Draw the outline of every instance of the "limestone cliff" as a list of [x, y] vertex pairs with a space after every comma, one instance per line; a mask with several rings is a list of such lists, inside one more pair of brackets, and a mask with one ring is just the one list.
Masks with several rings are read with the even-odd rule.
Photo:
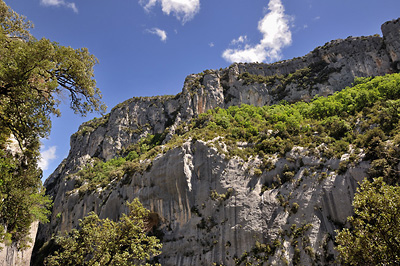
[[[233, 105], [248, 104], [258, 106], [270, 105], [285, 100], [289, 102], [312, 99], [316, 94], [327, 96], [350, 85], [355, 77], [377, 76], [399, 71], [400, 53], [400, 19], [382, 24], [383, 36], [355, 37], [332, 41], [302, 57], [272, 64], [233, 64], [228, 69], [208, 70], [202, 73], [189, 75], [185, 80], [182, 92], [175, 96], [143, 97], [131, 99], [113, 108], [109, 115], [83, 124], [71, 138], [71, 149], [68, 156], [45, 182], [47, 193], [53, 196], [54, 204], [50, 224], [40, 225], [35, 244], [36, 260], [40, 257], [40, 249], [56, 232], [73, 229], [88, 212], [95, 211], [102, 218], [117, 219], [126, 209], [124, 203], [138, 197], [145, 207], [158, 214], [162, 221], [157, 229], [162, 236], [164, 246], [160, 261], [163, 265], [211, 265], [215, 263], [231, 265], [261, 251], [261, 244], [269, 245], [272, 250], [268, 262], [279, 265], [284, 261], [291, 263], [294, 257], [300, 256], [304, 265], [333, 263], [335, 256], [332, 237], [335, 229], [346, 223], [346, 217], [352, 214], [351, 203], [357, 184], [366, 174], [369, 164], [360, 157], [354, 166], [338, 173], [339, 163], [348, 159], [349, 154], [343, 155], [341, 159], [333, 159], [309, 153], [308, 147], [294, 147], [282, 158], [271, 158], [275, 168], [256, 174], [253, 168], [260, 164], [260, 159], [256, 157], [245, 160], [238, 157], [228, 158], [215, 146], [218, 139], [211, 141], [188, 139], [180, 146], [158, 155], [148, 163], [147, 171], [138, 171], [111, 182], [109, 186], [90, 192], [80, 193], [75, 189], [76, 181], [74, 174], [94, 158], [109, 161], [130, 145], [135, 143], [148, 134], [165, 134], [164, 144], [168, 143], [179, 126], [206, 111], [217, 107], [226, 108]], [[287, 167], [293, 170], [293, 182], [286, 183], [279, 188], [265, 191], [263, 186], [273, 183], [275, 175], [284, 173]], [[298, 251], [291, 247], [291, 242], [301, 233], [302, 248]], [[293, 229], [292, 224], [302, 225]]]
[[[18, 250], [18, 248], [14, 245], [9, 246], [2, 244], [0, 246], [2, 249], [0, 252], [0, 266], [21, 265], [29, 265], [31, 260], [31, 256], [33, 248], [33, 244], [28, 248], [24, 250]], [[35, 222], [31, 225], [29, 237], [33, 240], [35, 239], [37, 232], [38, 226], [38, 222]]]

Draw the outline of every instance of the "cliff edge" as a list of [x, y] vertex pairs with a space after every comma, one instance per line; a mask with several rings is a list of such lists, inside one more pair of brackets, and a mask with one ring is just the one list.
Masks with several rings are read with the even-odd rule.
[[[144, 206], [159, 216], [161, 222], [155, 230], [162, 236], [163, 252], [159, 259], [162, 265], [235, 265], [246, 254], [252, 254], [269, 245], [270, 249], [269, 263], [291, 262], [298, 255], [303, 263], [334, 264], [335, 253], [333, 240], [334, 230], [346, 224], [346, 218], [353, 213], [351, 205], [358, 181], [364, 179], [370, 163], [360, 158], [355, 166], [344, 171], [338, 171], [341, 162], [347, 160], [351, 153], [338, 158], [330, 158], [311, 153], [309, 147], [294, 147], [282, 157], [271, 157], [270, 162], [274, 165], [273, 169], [260, 173], [254, 170], [263, 160], [258, 157], [251, 157], [246, 160], [237, 156], [227, 157], [222, 151], [225, 145], [215, 146], [219, 139], [208, 140], [184, 139], [181, 144], [163, 152], [164, 148], [183, 124], [211, 109], [243, 105], [265, 106], [282, 102], [310, 101], [315, 95], [328, 96], [351, 85], [356, 77], [380, 76], [398, 72], [400, 68], [400, 19], [383, 23], [382, 30], [383, 36], [352, 37], [332, 41], [302, 57], [271, 64], [247, 63], [236, 63], [225, 69], [207, 70], [202, 73], [189, 75], [186, 79], [181, 93], [174, 96], [140, 97], [132, 98], [114, 107], [108, 115], [82, 124], [77, 133], [71, 136], [71, 148], [68, 156], [45, 182], [47, 193], [53, 197], [54, 203], [50, 223], [39, 226], [34, 249], [32, 265], [39, 265], [42, 258], [51, 248], [48, 242], [56, 232], [70, 230], [78, 225], [78, 221], [93, 210], [102, 218], [118, 219], [121, 214], [127, 211], [124, 203], [138, 197]], [[147, 135], [162, 136], [159, 154], [140, 163], [145, 166], [145, 170], [129, 172], [119, 179], [115, 178], [105, 187], [99, 187], [94, 190], [77, 190], [77, 172], [95, 160], [108, 161], [122, 154], [131, 146], [140, 143]], [[272, 184], [275, 176], [285, 174], [290, 168], [294, 181], [270, 190], [265, 190], [265, 184]], [[290, 246], [290, 241], [281, 241], [283, 235], [290, 236], [301, 231], [305, 245], [298, 251]], [[250, 143], [236, 143], [237, 147], [244, 148]], [[327, 177], [322, 181], [312, 177], [320, 175]], [[291, 224], [297, 224], [298, 228], [291, 228]], [[305, 173], [313, 171], [314, 176]]]

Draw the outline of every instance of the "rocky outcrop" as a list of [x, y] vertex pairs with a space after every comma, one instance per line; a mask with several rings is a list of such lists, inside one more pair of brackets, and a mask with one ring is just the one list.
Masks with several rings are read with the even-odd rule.
[[[316, 94], [327, 96], [350, 85], [356, 77], [377, 76], [397, 71], [400, 52], [400, 21], [396, 20], [384, 24], [382, 28], [383, 36], [355, 37], [332, 41], [302, 57], [272, 64], [234, 64], [226, 69], [205, 71], [199, 74], [190, 75], [186, 78], [182, 92], [175, 96], [133, 98], [113, 108], [109, 115], [83, 124], [71, 138], [71, 149], [68, 157], [45, 182], [47, 193], [53, 196], [54, 205], [50, 224], [40, 225], [35, 248], [37, 255], [42, 245], [56, 232], [69, 230], [77, 226], [79, 220], [92, 210], [102, 217], [117, 219], [126, 209], [124, 203], [136, 197], [148, 208], [159, 215], [162, 221], [158, 229], [163, 238], [164, 250], [160, 259], [163, 265], [210, 265], [214, 262], [232, 266], [238, 260], [264, 252], [267, 245], [272, 250], [267, 262], [289, 261], [300, 253], [304, 265], [314, 261], [325, 264], [331, 263], [335, 255], [332, 237], [335, 229], [344, 224], [351, 213], [351, 203], [357, 182], [364, 177], [369, 163], [359, 163], [354, 167], [338, 174], [339, 161], [310, 154], [305, 147], [295, 147], [283, 159], [271, 158], [276, 168], [258, 175], [253, 170], [260, 162], [260, 158], [253, 158], [247, 161], [237, 158], [226, 158], [215, 146], [215, 142], [187, 141], [182, 145], [156, 157], [147, 171], [140, 172], [111, 183], [109, 187], [89, 193], [79, 193], [74, 190], [74, 174], [94, 157], [107, 161], [148, 134], [166, 134], [165, 143], [170, 139], [180, 124], [216, 107], [225, 108], [233, 105], [248, 104], [259, 106], [277, 103], [283, 100], [290, 102], [312, 99]], [[293, 172], [292, 180], [277, 189], [267, 189], [277, 174], [282, 174], [288, 167]], [[302, 241], [301, 249], [297, 251], [291, 245], [291, 241]], [[321, 178], [312, 178], [306, 174], [310, 170]], [[292, 224], [302, 225], [293, 228]]]
[[[0, 266], [7, 266], [16, 265], [21, 266], [30, 265], [32, 251], [33, 249], [33, 245], [31, 244], [27, 249], [23, 250], [18, 250], [18, 248], [14, 245], [7, 245], [1, 244], [0, 247]], [[33, 241], [34, 240], [36, 236], [39, 223], [38, 222], [34, 222], [31, 226], [29, 233], [29, 239], [30, 237]]]
[[[247, 161], [237, 158], [227, 159], [212, 146], [213, 140], [207, 143], [202, 141], [187, 141], [182, 146], [171, 150], [155, 159], [150, 170], [143, 173], [136, 173], [126, 179], [114, 183], [109, 188], [90, 193], [74, 192], [55, 202], [51, 225], [61, 231], [70, 230], [78, 224], [78, 220], [91, 211], [97, 212], [101, 218], [119, 219], [120, 214], [127, 211], [125, 203], [138, 197], [145, 206], [158, 214], [162, 222], [157, 229], [161, 233], [164, 246], [161, 258], [162, 265], [211, 265], [215, 262], [225, 265], [233, 265], [235, 260], [254, 250], [257, 242], [273, 245], [274, 241], [280, 241], [276, 251], [267, 262], [279, 262], [286, 256], [288, 260], [292, 256], [291, 241], [295, 240], [292, 224], [300, 224], [307, 226], [300, 238], [304, 247], [301, 252], [305, 253], [306, 247], [312, 248], [313, 254], [303, 256], [305, 265], [317, 257], [320, 263], [327, 264], [334, 256], [332, 237], [334, 231], [340, 225], [346, 223], [347, 216], [351, 215], [351, 203], [356, 187], [356, 182], [362, 180], [369, 165], [360, 164], [340, 175], [336, 173], [341, 159], [325, 161], [327, 159], [316, 155], [308, 155], [310, 151], [296, 146], [284, 159], [271, 158], [274, 169], [259, 175], [254, 174], [254, 169], [262, 162], [257, 158]], [[291, 170], [294, 179], [278, 189], [270, 189], [275, 177], [283, 174], [285, 168]], [[59, 190], [69, 192], [71, 180], [60, 185]], [[342, 160], [348, 159], [345, 154]]]
[[[352, 84], [355, 77], [379, 76], [397, 71], [396, 66], [397, 59], [400, 54], [400, 24], [399, 20], [383, 23], [383, 38], [378, 36], [360, 37], [349, 37], [343, 40], [335, 40], [315, 49], [305, 56], [272, 64], [248, 63], [235, 63], [226, 69], [214, 70], [207, 70], [202, 73], [190, 75], [186, 78], [182, 92], [175, 96], [139, 97], [130, 99], [113, 108], [109, 115], [100, 119], [83, 124], [78, 132], [71, 137], [71, 149], [67, 161], [78, 167], [85, 156], [98, 157], [107, 160], [114, 157], [118, 151], [132, 143], [136, 143], [141, 137], [147, 134], [163, 133], [167, 128], [172, 135], [177, 125], [182, 121], [187, 121], [201, 113], [217, 107], [226, 108], [232, 105], [248, 104], [258, 106], [274, 104], [284, 100], [291, 102], [302, 100], [310, 100], [316, 95], [327, 96]], [[241, 76], [246, 73], [262, 77], [270, 77], [272, 81], [268, 83], [251, 82], [246, 84]], [[53, 183], [54, 175], [47, 180], [47, 184]], [[69, 170], [76, 170], [69, 165]]]
[[400, 58], [400, 41], [399, 37], [400, 33], [400, 28], [399, 26], [400, 20], [394, 20], [384, 23], [382, 26], [382, 31], [384, 38], [384, 43], [386, 44], [386, 48], [390, 56], [391, 62], [393, 63], [393, 67], [394, 67], [398, 70], [400, 70], [400, 64], [399, 66]]

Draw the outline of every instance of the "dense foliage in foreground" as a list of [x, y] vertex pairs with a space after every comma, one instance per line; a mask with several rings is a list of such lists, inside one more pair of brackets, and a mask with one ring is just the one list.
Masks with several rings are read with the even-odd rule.
[[338, 245], [337, 249], [344, 262], [351, 265], [400, 265], [400, 259], [400, 187], [387, 185], [380, 177], [371, 182], [365, 180], [358, 189], [358, 193], [355, 196], [353, 203], [355, 215], [349, 218], [352, 227], [349, 229], [346, 228], [339, 232], [336, 238]]
[[161, 253], [161, 247], [160, 240], [153, 236], [148, 236], [147, 232], [151, 230], [152, 224], [157, 224], [157, 221], [153, 221], [149, 211], [142, 206], [138, 199], [135, 200], [128, 204], [130, 211], [129, 215], [123, 214], [118, 223], [108, 219], [101, 219], [93, 212], [89, 213], [84, 219], [80, 220], [79, 229], [74, 229], [68, 234], [62, 235], [57, 237], [56, 242], [61, 248], [45, 260], [45, 265], [53, 266], [84, 265], [143, 265], [149, 265], [149, 260]]
[[84, 115], [89, 112], [105, 110], [100, 100], [101, 96], [100, 92], [93, 77], [93, 68], [97, 60], [86, 48], [78, 49], [63, 46], [44, 38], [37, 40], [28, 32], [33, 25], [23, 17], [15, 12], [0, 0], [0, 242], [22, 249], [26, 248], [29, 241], [29, 229], [33, 221], [38, 220], [46, 223], [51, 203], [49, 197], [45, 196], [41, 181], [42, 173], [38, 166], [38, 162], [40, 158], [40, 138], [48, 137], [51, 127], [50, 115], [61, 115], [57, 108], [60, 102], [57, 97], [66, 92], [69, 96], [71, 108], [77, 113]]

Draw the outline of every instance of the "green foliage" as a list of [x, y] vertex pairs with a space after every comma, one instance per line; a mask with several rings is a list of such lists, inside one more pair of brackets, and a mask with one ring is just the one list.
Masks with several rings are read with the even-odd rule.
[[226, 200], [230, 198], [233, 194], [234, 192], [233, 188], [228, 188], [226, 192], [227, 193], [219, 194], [216, 190], [212, 190], [210, 196], [212, 200], [219, 201], [221, 202]]
[[362, 110], [367, 107], [372, 107], [378, 103], [384, 106], [388, 105], [385, 101], [398, 99], [400, 90], [399, 88], [400, 84], [399, 74], [392, 75], [380, 76], [372, 79], [370, 78], [361, 78], [355, 81], [355, 85], [352, 87], [347, 87], [345, 90], [337, 92], [332, 97], [318, 97], [311, 103], [305, 113], [310, 117], [321, 118], [338, 115], [341, 117], [345, 117], [349, 114], [354, 114]]
[[305, 233], [307, 231], [312, 228], [312, 224], [303, 224], [299, 227], [297, 227], [297, 224], [292, 224], [291, 229], [290, 227], [291, 231], [290, 236], [294, 239], [296, 239], [303, 236]]
[[354, 215], [348, 218], [351, 225], [350, 229], [345, 228], [341, 231], [337, 232], [336, 241], [338, 244], [337, 249], [343, 262], [352, 265], [396, 265], [400, 264], [400, 221], [399, 217], [400, 209], [400, 187], [387, 185], [382, 178], [378, 178], [371, 182], [365, 179], [358, 189], [353, 202], [354, 210]]
[[263, 175], [262, 174], [262, 170], [258, 168], [255, 168], [254, 171], [254, 175], [259, 176]]
[[[252, 156], [260, 156], [263, 160], [263, 164], [254, 169], [254, 173], [258, 175], [275, 167], [266, 158], [273, 156], [283, 156], [295, 146], [307, 147], [310, 152], [326, 158], [339, 158], [345, 153], [351, 152], [351, 147], [364, 150], [368, 160], [385, 159], [385, 164], [381, 161], [373, 162], [370, 176], [384, 175], [385, 180], [392, 183], [398, 182], [396, 167], [400, 155], [399, 114], [400, 108], [396, 106], [400, 93], [396, 95], [397, 89], [390, 88], [400, 83], [400, 74], [394, 74], [381, 77], [356, 79], [353, 87], [349, 87], [328, 97], [317, 97], [309, 103], [301, 102], [290, 104], [283, 102], [277, 105], [258, 107], [248, 105], [232, 106], [227, 109], [216, 108], [201, 114], [192, 121], [180, 125], [169, 142], [162, 145], [168, 130], [161, 134], [149, 135], [143, 138], [139, 142], [128, 147], [120, 153], [121, 160], [126, 160], [119, 165], [110, 167], [109, 163], [98, 161], [89, 166], [80, 173], [81, 181], [77, 183], [77, 188], [87, 181], [92, 189], [99, 185], [106, 186], [112, 179], [131, 175], [138, 171], [144, 171], [149, 167], [150, 160], [160, 153], [164, 153], [170, 149], [181, 145], [185, 141], [191, 139], [208, 141], [219, 138], [211, 143], [220, 153], [224, 153], [228, 159], [236, 155], [246, 160]], [[287, 169], [277, 176], [271, 187], [275, 187], [292, 180], [296, 173], [295, 169]], [[352, 161], [341, 163], [339, 173], [344, 174], [349, 164], [353, 163], [355, 155], [353, 151]], [[327, 177], [327, 173], [319, 175], [320, 181]], [[222, 148], [221, 141], [225, 144], [227, 149]], [[267, 189], [270, 185], [266, 184], [263, 189]], [[99, 176], [91, 176], [90, 172]]]
[[157, 146], [161, 145], [165, 137], [168, 132], [166, 130], [164, 133], [160, 134], [149, 134], [144, 137], [137, 143], [131, 145], [125, 149], [122, 150], [121, 154], [124, 156], [128, 157], [127, 160], [134, 160], [138, 158], [142, 155], [147, 153], [151, 150]]
[[130, 146], [122, 151], [120, 156], [107, 161], [103, 161], [97, 158], [93, 158], [85, 167], [76, 174], [77, 178], [75, 180], [75, 188], [79, 189], [81, 193], [94, 190], [99, 186], [104, 188], [111, 183], [114, 179], [119, 180], [125, 176], [134, 174], [136, 172], [142, 172], [152, 165], [150, 162], [144, 163], [140, 160], [153, 158], [155, 156], [161, 151], [159, 146], [165, 137], [165, 134], [157, 134], [153, 135], [149, 134], [137, 143]]
[[17, 154], [13, 155], [6, 151], [0, 149], [0, 233], [0, 242], [4, 243], [7, 245], [14, 243], [18, 249], [24, 249], [29, 246], [30, 239], [28, 238], [30, 226], [32, 222], [38, 220], [42, 222], [48, 222], [47, 215], [50, 213], [51, 201], [49, 197], [44, 195], [45, 190], [42, 186], [40, 179], [41, 174], [32, 160], [36, 160], [36, 157], [32, 159], [21, 154]]
[[[186, 130], [182, 133], [183, 137], [193, 135], [196, 131], [196, 138], [207, 140], [206, 136], [223, 136], [228, 144], [231, 156], [239, 155], [245, 159], [251, 155], [262, 154], [278, 154], [283, 155], [295, 145], [307, 147], [315, 147], [323, 143], [327, 145], [324, 154], [329, 157], [339, 157], [344, 153], [349, 151], [349, 146], [356, 143], [359, 148], [367, 148], [370, 154], [376, 153], [380, 142], [385, 141], [388, 135], [394, 135], [398, 126], [400, 108], [396, 106], [400, 94], [395, 95], [398, 90], [391, 87], [400, 83], [400, 74], [393, 74], [381, 77], [358, 79], [353, 87], [349, 87], [329, 97], [317, 97], [310, 103], [300, 102], [293, 104], [282, 103], [278, 105], [258, 107], [244, 105], [240, 107], [232, 106], [225, 110], [218, 108], [202, 114], [187, 126]], [[242, 141], [253, 143], [253, 148], [237, 150], [236, 141]], [[376, 124], [382, 127], [376, 128]]]
[[109, 120], [110, 113], [99, 118], [95, 118], [89, 121], [82, 124], [79, 129], [74, 135], [76, 136], [79, 135], [83, 135], [88, 132], [92, 132], [96, 129], [100, 127], [105, 126], [108, 122], [108, 118]]
[[299, 208], [299, 204], [295, 202], [292, 204], [291, 210], [290, 211], [295, 214], [295, 212], [296, 214]]
[[0, 94], [1, 105], [0, 110], [0, 128], [11, 132], [21, 145], [29, 138], [46, 137], [51, 129], [50, 115], [60, 115], [57, 107], [60, 101], [56, 98], [65, 91], [70, 97], [70, 106], [74, 111], [83, 115], [92, 111], [105, 111], [105, 107], [100, 101], [101, 95], [94, 79], [93, 68], [97, 60], [86, 48], [76, 49], [59, 45], [44, 38], [37, 40], [28, 32], [31, 23], [13, 11], [1, 0], [0, 5], [1, 18], [0, 37]]
[[262, 243], [258, 241], [256, 241], [254, 246], [250, 251], [246, 252], [243, 253], [240, 258], [234, 258], [235, 264], [236, 265], [263, 265], [268, 261], [269, 257], [274, 255], [277, 249], [282, 246], [281, 242], [277, 239], [275, 239], [275, 240], [269, 243]]
[[120, 158], [115, 158], [108, 161], [104, 162], [96, 158], [95, 157], [94, 162], [89, 164], [82, 170], [77, 173], [79, 177], [76, 182], [75, 186], [80, 187], [82, 183], [86, 181], [90, 183], [91, 189], [95, 189], [97, 185], [104, 187], [108, 185], [112, 179], [116, 178], [119, 179], [123, 176], [123, 166], [127, 159], [119, 157]]
[[123, 214], [118, 223], [108, 219], [100, 219], [93, 211], [80, 221], [79, 229], [74, 229], [68, 234], [60, 235], [56, 237], [56, 242], [61, 248], [61, 249], [45, 259], [45, 265], [54, 266], [61, 265], [65, 266], [70, 265], [149, 265], [150, 259], [160, 254], [162, 246], [159, 239], [153, 236], [148, 236], [149, 227], [158, 221], [153, 222], [149, 211], [142, 206], [138, 199], [128, 203], [130, 210], [129, 215]]
[[48, 135], [51, 126], [50, 115], [61, 115], [57, 107], [60, 101], [56, 98], [65, 91], [70, 97], [71, 108], [77, 113], [84, 115], [88, 112], [105, 110], [100, 101], [101, 95], [93, 77], [93, 68], [97, 60], [86, 48], [76, 49], [62, 46], [46, 39], [23, 41], [12, 39], [0, 32], [0, 52], [2, 56], [0, 62], [0, 97], [2, 104], [0, 110], [1, 115], [0, 122], [1, 126], [11, 131], [21, 144], [25, 138], [37, 136], [44, 137]]
[[15, 37], [25, 39], [30, 39], [29, 29], [33, 27], [32, 23], [29, 21], [27, 21], [25, 17], [18, 14], [14, 11], [9, 8], [4, 2], [5, 1], [0, 1], [0, 23], [2, 31], [7, 35], [11, 37]]
[[[54, 115], [58, 116], [61, 112], [57, 109], [59, 102], [58, 97], [65, 92], [69, 95], [71, 108], [76, 112], [84, 115], [92, 111], [104, 111], [105, 107], [100, 101], [101, 95], [93, 76], [93, 68], [97, 60], [86, 48], [78, 49], [62, 46], [45, 38], [37, 40], [30, 33], [31, 23], [8, 7], [3, 0], [0, 0], [0, 171], [0, 242], [16, 245], [20, 249], [27, 248], [29, 240], [28, 235], [31, 223], [36, 220], [46, 223], [50, 201], [49, 197], [45, 196], [41, 182], [42, 172], [37, 166], [39, 158], [39, 139], [49, 136], [51, 125], [50, 116]], [[17, 145], [12, 144], [15, 140]]]

